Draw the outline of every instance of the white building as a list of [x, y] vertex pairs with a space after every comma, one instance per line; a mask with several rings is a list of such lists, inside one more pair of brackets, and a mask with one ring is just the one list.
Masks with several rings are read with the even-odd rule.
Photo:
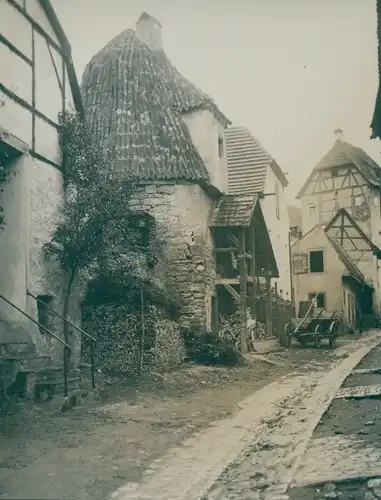
[[[15, 377], [18, 372], [18, 391], [33, 390], [35, 376], [38, 384], [39, 374], [54, 379], [62, 377], [63, 345], [31, 320], [38, 321], [62, 338], [62, 322], [53, 322], [43, 302], [62, 314], [63, 296], [66, 285], [66, 276], [56, 263], [47, 261], [43, 251], [43, 244], [49, 241], [55, 227], [60, 207], [64, 200], [63, 175], [63, 164], [59, 146], [59, 114], [70, 106], [82, 111], [80, 92], [70, 52], [70, 46], [49, 0], [28, 0], [24, 1], [0, 0], [0, 162], [10, 175], [10, 182], [2, 185], [3, 190], [0, 194], [0, 205], [4, 210], [5, 226], [0, 232], [0, 294], [5, 298], [0, 298], [0, 361]], [[80, 338], [72, 334], [72, 362], [78, 361]], [[42, 301], [39, 306], [33, 295]], [[2, 385], [9, 386], [13, 379]]]
[[268, 230], [278, 267], [279, 278], [274, 280], [277, 284], [279, 293], [282, 290], [282, 296], [291, 298], [289, 239], [289, 218], [285, 193], [288, 182], [283, 172], [277, 163], [250, 132], [245, 127], [230, 127], [225, 131], [228, 169], [228, 186], [229, 194], [236, 195], [248, 194], [259, 195], [260, 203]]

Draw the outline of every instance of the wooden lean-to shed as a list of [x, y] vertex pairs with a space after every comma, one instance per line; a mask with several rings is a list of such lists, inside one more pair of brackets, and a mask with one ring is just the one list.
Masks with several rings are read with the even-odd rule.
[[[221, 288], [227, 290], [234, 301], [239, 307], [241, 314], [241, 350], [245, 352], [247, 345], [246, 339], [247, 321], [246, 309], [249, 305], [252, 316], [256, 317], [256, 288], [259, 277], [264, 277], [266, 281], [270, 306], [271, 302], [271, 278], [277, 278], [279, 274], [271, 242], [257, 195], [243, 195], [239, 196], [225, 195], [217, 201], [212, 214], [210, 225], [212, 230], [215, 248], [216, 270], [216, 291], [215, 295], [216, 305], [215, 310], [218, 311], [218, 304]], [[271, 306], [270, 313], [268, 317], [271, 318]]]

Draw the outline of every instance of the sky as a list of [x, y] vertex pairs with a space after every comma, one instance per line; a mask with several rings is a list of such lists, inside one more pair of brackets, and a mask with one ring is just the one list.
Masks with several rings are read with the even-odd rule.
[[246, 126], [276, 160], [289, 179], [288, 200], [292, 200], [316, 163], [334, 144], [334, 129], [343, 128], [345, 140], [366, 150], [381, 165], [381, 141], [370, 139], [370, 127], [378, 84], [377, 61], [376, 0], [52, 0], [58, 15], [71, 44], [74, 62], [80, 81], [84, 69], [90, 58], [111, 39], [127, 28], [135, 29], [135, 23], [144, 10], [160, 21], [163, 28], [163, 49], [180, 72], [210, 95], [235, 125]]

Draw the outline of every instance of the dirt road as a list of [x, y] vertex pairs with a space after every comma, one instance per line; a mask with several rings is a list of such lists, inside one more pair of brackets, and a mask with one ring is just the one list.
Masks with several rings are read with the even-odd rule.
[[[261, 425], [255, 418], [249, 423], [241, 419], [243, 408], [252, 417], [259, 413], [260, 398], [249, 409], [248, 400], [259, 394], [263, 404], [275, 414], [287, 406], [286, 393], [292, 399], [294, 391], [303, 383], [309, 391], [327, 369], [358, 349], [353, 343], [345, 343], [334, 351], [323, 349], [293, 349], [267, 356], [273, 364], [265, 363], [253, 358], [245, 367], [232, 369], [199, 367], [195, 366], [124, 387], [119, 381], [107, 387], [111, 398], [104, 403], [92, 402], [63, 414], [53, 407], [43, 405], [26, 408], [5, 418], [0, 433], [0, 498], [83, 499], [102, 500], [115, 491], [133, 490], [161, 471], [166, 465], [168, 458], [196, 447], [203, 432], [215, 432], [213, 449], [221, 454], [221, 421], [225, 427], [224, 433], [231, 460], [235, 458], [234, 444], [241, 443], [245, 429]], [[277, 390], [274, 386], [268, 390], [256, 392], [265, 386], [281, 380], [282, 389]], [[176, 469], [170, 473], [176, 477]]]
[[295, 372], [267, 386], [253, 394], [240, 403], [239, 410], [232, 417], [218, 422], [184, 442], [182, 446], [172, 450], [162, 459], [151, 464], [140, 483], [128, 482], [111, 497], [115, 500], [147, 500], [153, 498], [157, 500], [233, 500], [260, 499], [273, 500], [288, 498], [284, 496], [308, 441], [322, 414], [328, 406], [341, 384], [354, 367], [381, 339], [378, 331], [356, 342], [344, 344], [331, 355], [325, 348], [326, 358], [319, 363], [307, 364]]

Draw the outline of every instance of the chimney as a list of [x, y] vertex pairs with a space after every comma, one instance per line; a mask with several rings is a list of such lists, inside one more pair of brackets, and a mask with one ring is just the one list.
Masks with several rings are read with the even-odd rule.
[[334, 133], [336, 141], [343, 141], [343, 130], [341, 129], [337, 129], [333, 131], [335, 132]]
[[151, 49], [156, 50], [162, 50], [162, 27], [159, 21], [151, 16], [147, 13], [143, 12], [136, 24], [136, 35], [139, 40], [148, 45]]

